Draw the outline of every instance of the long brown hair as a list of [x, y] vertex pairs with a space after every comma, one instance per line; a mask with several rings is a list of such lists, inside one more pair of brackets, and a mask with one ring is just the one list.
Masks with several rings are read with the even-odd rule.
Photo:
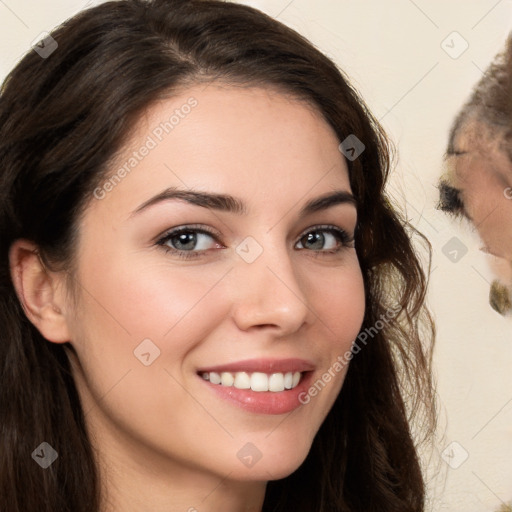
[[[251, 7], [213, 0], [118, 0], [86, 10], [51, 32], [59, 47], [46, 58], [31, 50], [7, 77], [0, 95], [0, 464], [0, 496], [2, 510], [13, 512], [99, 512], [100, 481], [85, 426], [84, 417], [63, 345], [47, 342], [28, 320], [17, 297], [9, 273], [8, 250], [15, 239], [26, 238], [36, 243], [45, 262], [72, 270], [77, 224], [95, 189], [109, 173], [108, 164], [122, 147], [139, 116], [154, 102], [199, 81], [221, 80], [252, 85], [272, 86], [313, 103], [342, 141], [352, 133], [366, 146], [357, 159], [348, 159], [350, 183], [359, 205], [355, 242], [366, 291], [366, 311], [362, 330], [368, 335], [352, 360], [341, 392], [315, 439], [311, 451], [299, 469], [286, 478], [268, 483], [263, 511], [351, 512], [424, 510], [425, 488], [411, 425], [412, 417], [417, 418], [416, 433], [428, 435], [435, 424], [429, 350], [435, 328], [425, 307], [426, 277], [410, 238], [416, 232], [400, 216], [383, 193], [390, 166], [390, 148], [382, 129], [339, 69], [299, 34]], [[31, 452], [44, 440], [59, 452], [58, 460], [44, 471], [31, 459]]]

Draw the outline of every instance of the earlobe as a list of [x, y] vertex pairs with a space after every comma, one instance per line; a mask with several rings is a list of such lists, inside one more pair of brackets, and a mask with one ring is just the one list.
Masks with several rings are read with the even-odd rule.
[[65, 288], [62, 274], [49, 271], [41, 259], [36, 245], [28, 240], [18, 239], [10, 246], [9, 257], [11, 276], [17, 295], [28, 318], [31, 322], [47, 340], [57, 343], [63, 343], [69, 341], [70, 337], [64, 309], [64, 298]]

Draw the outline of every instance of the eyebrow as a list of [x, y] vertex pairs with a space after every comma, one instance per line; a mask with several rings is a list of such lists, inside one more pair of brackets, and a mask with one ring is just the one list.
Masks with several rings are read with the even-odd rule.
[[[175, 200], [185, 201], [191, 204], [203, 207], [208, 209], [232, 213], [240, 215], [247, 215], [248, 209], [245, 203], [241, 200], [230, 195], [178, 189], [174, 187], [170, 187], [146, 201], [130, 214], [130, 218], [159, 203]], [[338, 190], [311, 200], [303, 206], [299, 213], [301, 217], [326, 209], [339, 204], [350, 204], [357, 208], [357, 201], [353, 194], [344, 190]]]

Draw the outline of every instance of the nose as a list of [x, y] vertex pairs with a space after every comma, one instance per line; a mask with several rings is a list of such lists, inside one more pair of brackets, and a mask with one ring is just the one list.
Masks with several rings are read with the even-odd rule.
[[263, 248], [263, 252], [253, 261], [246, 260], [240, 257], [236, 264], [236, 268], [233, 274], [235, 292], [233, 303], [233, 318], [238, 327], [244, 331], [266, 327], [275, 331], [275, 335], [280, 337], [296, 332], [303, 325], [311, 311], [309, 304], [304, 280], [300, 280], [297, 270], [294, 266], [293, 260], [286, 247], [278, 247], [274, 246]]

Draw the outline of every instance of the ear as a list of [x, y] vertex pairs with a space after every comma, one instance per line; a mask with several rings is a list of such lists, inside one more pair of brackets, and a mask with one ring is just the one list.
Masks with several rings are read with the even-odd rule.
[[65, 316], [65, 284], [64, 273], [50, 272], [41, 260], [37, 246], [28, 240], [19, 239], [12, 244], [9, 251], [9, 257], [11, 276], [17, 295], [28, 318], [31, 322], [47, 340], [57, 343], [64, 343], [70, 340], [70, 335]]

